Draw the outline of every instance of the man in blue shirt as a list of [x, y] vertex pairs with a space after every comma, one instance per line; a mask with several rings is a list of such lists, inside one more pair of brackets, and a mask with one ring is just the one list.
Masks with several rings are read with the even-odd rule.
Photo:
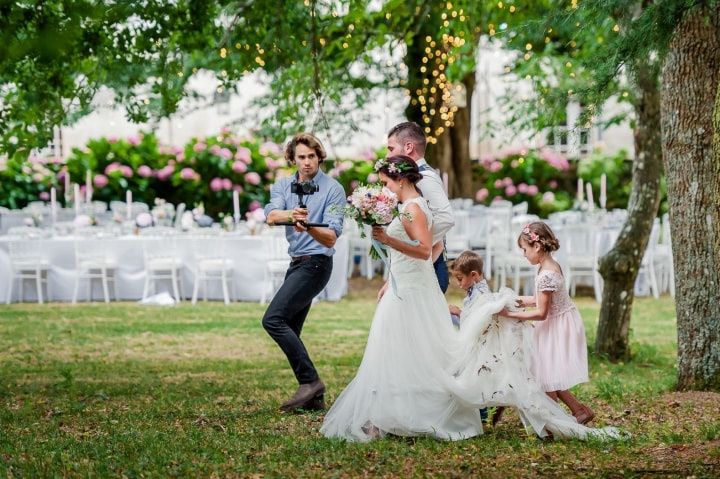
[[[346, 204], [346, 194], [338, 182], [321, 171], [319, 167], [326, 157], [325, 149], [317, 138], [307, 133], [298, 133], [288, 144], [285, 151], [285, 159], [298, 167], [295, 175], [279, 179], [271, 189], [271, 198], [265, 209], [268, 223], [289, 222], [295, 225], [285, 227], [291, 261], [285, 280], [268, 307], [262, 320], [263, 326], [270, 336], [276, 341], [287, 357], [299, 384], [297, 392], [279, 407], [284, 411], [292, 411], [298, 409], [324, 409], [324, 395], [325, 387], [318, 374], [300, 337], [301, 331], [314, 297], [324, 289], [331, 275], [335, 242], [342, 232], [343, 221], [342, 206]], [[303, 197], [306, 208], [300, 208], [297, 195], [291, 192], [292, 184], [311, 182], [318, 187], [317, 192]], [[328, 224], [327, 227], [307, 227], [308, 223]]]

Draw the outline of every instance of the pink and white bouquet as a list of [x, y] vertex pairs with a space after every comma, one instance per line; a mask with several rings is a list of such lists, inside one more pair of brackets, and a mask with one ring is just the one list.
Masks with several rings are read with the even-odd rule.
[[[361, 237], [365, 237], [364, 225], [377, 226], [386, 226], [396, 217], [402, 215], [398, 210], [398, 198], [392, 191], [380, 185], [359, 185], [347, 199], [347, 204], [341, 209], [344, 216], [355, 220], [358, 226]], [[370, 251], [371, 258], [380, 259], [384, 254], [384, 246], [377, 242], [373, 241], [373, 246]]]
[[389, 224], [393, 218], [399, 215], [397, 207], [398, 203], [397, 196], [388, 189], [379, 185], [359, 185], [347, 199], [348, 203], [343, 207], [343, 213], [346, 217], [355, 219], [363, 235], [364, 231], [363, 225], [368, 225], [372, 226]]

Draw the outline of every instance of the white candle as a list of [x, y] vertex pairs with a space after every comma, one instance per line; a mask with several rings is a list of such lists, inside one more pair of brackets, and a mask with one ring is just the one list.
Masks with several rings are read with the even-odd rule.
[[76, 216], [79, 215], [80, 209], [80, 200], [81, 202], [80, 188], [79, 184], [75, 183], [73, 185], [73, 198], [75, 213]]
[[442, 174], [442, 178], [444, 190], [446, 194], [446, 196], [449, 190], [449, 177], [447, 172], [443, 172]]
[[55, 223], [57, 218], [57, 206], [56, 189], [55, 187], [51, 187], [50, 193], [51, 213], [52, 222]]
[[587, 196], [588, 202], [588, 207], [589, 211], [593, 211], [594, 209], [594, 201], [593, 196], [592, 185], [589, 181], [586, 185]]
[[69, 172], [66, 166], [65, 170], [64, 185], [64, 193], [66, 201], [66, 206], [70, 199], [71, 187], [70, 173]]
[[233, 216], [234, 220], [237, 224], [240, 218], [239, 195], [238, 191], [234, 190], [233, 191]]
[[126, 219], [131, 221], [132, 217], [132, 193], [130, 190], [126, 190]]
[[92, 196], [92, 174], [89, 168], [86, 172], [86, 189], [85, 196], [86, 194], [85, 202], [89, 204], [90, 202], [91, 204]]
[[578, 178], [577, 187], [577, 199], [578, 203], [582, 203], [583, 199], [583, 182], [582, 178]]
[[606, 209], [606, 202], [607, 198], [606, 193], [606, 175], [604, 172], [601, 176], [600, 187], [600, 206], [602, 209]]

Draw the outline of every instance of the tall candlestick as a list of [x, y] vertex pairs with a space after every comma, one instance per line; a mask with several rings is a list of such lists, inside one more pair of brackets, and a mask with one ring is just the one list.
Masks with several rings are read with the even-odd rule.
[[81, 199], [80, 188], [79, 184], [75, 183], [73, 185], [73, 199], [74, 205], [75, 215], [78, 216], [80, 212], [80, 203]]
[[90, 202], [91, 204], [92, 196], [92, 174], [89, 168], [86, 172], [86, 185], [85, 196], [86, 194], [85, 202], [89, 204]]
[[71, 188], [71, 183], [70, 174], [66, 166], [65, 170], [64, 183], [64, 194], [66, 202], [66, 207], [67, 207], [70, 200]]
[[234, 190], [233, 191], [233, 216], [235, 223], [239, 222], [240, 216], [239, 199], [239, 195], [238, 191]]
[[126, 219], [131, 221], [132, 217], [132, 193], [130, 190], [126, 190]]
[[50, 193], [51, 213], [51, 217], [53, 224], [56, 222], [57, 216], [57, 206], [56, 189], [55, 187], [51, 187]]
[[582, 178], [578, 178], [577, 185], [577, 199], [578, 203], [582, 203], [583, 199], [583, 182]]
[[600, 187], [600, 206], [602, 209], [606, 209], [606, 203], [607, 199], [606, 192], [606, 175], [604, 172], [601, 176]]
[[588, 203], [588, 207], [589, 211], [593, 211], [594, 209], [594, 203], [592, 185], [589, 181], [586, 185], [587, 197]]

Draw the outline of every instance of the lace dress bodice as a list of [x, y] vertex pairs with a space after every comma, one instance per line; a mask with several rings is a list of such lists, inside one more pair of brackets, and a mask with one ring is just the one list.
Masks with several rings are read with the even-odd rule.
[[[420, 288], [427, 287], [428, 283], [437, 282], [433, 267], [431, 258], [423, 259], [414, 258], [404, 254], [392, 248], [389, 248], [390, 262], [390, 270], [395, 279], [396, 283], [402, 288]], [[399, 206], [399, 211], [404, 214], [409, 204], [415, 204], [419, 206], [421, 210], [425, 215], [428, 226], [428, 230], [432, 228], [432, 214], [429, 208], [426, 200], [422, 197], [418, 197], [407, 201]], [[386, 231], [388, 235], [406, 242], [412, 242], [403, 225], [400, 217], [396, 217], [390, 224]]]
[[564, 278], [561, 273], [550, 270], [542, 270], [538, 272], [535, 281], [535, 287], [536, 295], [542, 291], [552, 291], [552, 300], [549, 309], [548, 316], [553, 317], [562, 314], [575, 308], [574, 304], [570, 298], [564, 283]]

